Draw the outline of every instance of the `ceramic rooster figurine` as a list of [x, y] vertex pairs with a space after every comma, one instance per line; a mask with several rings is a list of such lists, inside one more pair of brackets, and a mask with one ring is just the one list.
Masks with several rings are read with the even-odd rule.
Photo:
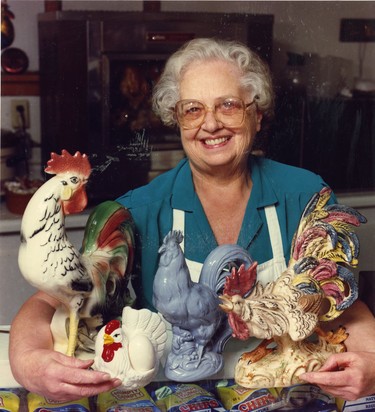
[[[91, 171], [90, 163], [86, 155], [81, 155], [78, 151], [73, 157], [64, 149], [61, 155], [53, 153], [45, 171], [55, 175], [39, 188], [28, 204], [22, 219], [21, 230], [21, 242], [18, 259], [20, 271], [29, 283], [59, 300], [63, 305], [57, 310], [51, 325], [56, 350], [64, 351], [70, 356], [74, 355], [77, 345], [78, 326], [81, 318], [93, 318], [93, 329], [100, 325], [103, 318], [113, 316], [108, 307], [120, 306], [120, 313], [128, 298], [127, 288], [133, 253], [133, 236], [131, 216], [128, 211], [116, 202], [104, 202], [94, 209], [87, 223], [81, 253], [76, 249], [69, 240], [65, 231], [65, 215], [80, 212], [86, 207], [87, 201], [85, 187]], [[87, 337], [92, 332], [88, 326]], [[93, 340], [91, 344], [93, 351]]]
[[218, 292], [223, 286], [230, 269], [239, 261], [249, 267], [252, 261], [246, 251], [235, 245], [224, 245], [217, 248], [209, 255], [204, 263], [200, 276], [199, 282], [192, 282], [180, 244], [184, 238], [180, 231], [171, 231], [165, 237], [159, 250], [160, 256], [159, 266], [154, 279], [153, 292], [153, 302], [155, 307], [172, 326], [172, 349], [168, 356], [165, 368], [165, 374], [169, 379], [182, 382], [187, 382], [206, 378], [221, 370], [223, 366], [223, 360], [221, 353], [226, 342], [231, 337], [231, 332], [224, 314], [219, 308]]
[[112, 320], [100, 330], [96, 340], [95, 347], [96, 356], [95, 357], [93, 368], [110, 374], [112, 378], [118, 378], [122, 380], [124, 388], [129, 389], [135, 389], [146, 385], [151, 382], [158, 370], [159, 361], [164, 352], [167, 336], [165, 324], [159, 315], [146, 309], [136, 310], [129, 307], [125, 307], [122, 316], [122, 323], [118, 320]]
[[[268, 283], [264, 288], [256, 279], [256, 263], [247, 271], [234, 269], [226, 281], [223, 293], [221, 308], [226, 312], [235, 337], [245, 340], [252, 337], [266, 340], [252, 352], [244, 353], [236, 366], [235, 377], [238, 384], [248, 388], [263, 387], [286, 386], [299, 382], [298, 376], [303, 372], [319, 369], [330, 354], [345, 350], [343, 342], [347, 336], [344, 328], [326, 334], [318, 327], [320, 321], [328, 321], [336, 318], [356, 300], [358, 293], [357, 285], [354, 276], [343, 264], [356, 266], [359, 252], [359, 241], [352, 228], [366, 222], [365, 218], [355, 210], [341, 205], [327, 205], [331, 192], [329, 188], [324, 188], [311, 199], [304, 211], [297, 231], [293, 239], [291, 256], [288, 267], [276, 281]], [[318, 334], [318, 342], [304, 341], [315, 332]], [[244, 298], [244, 294], [248, 289], [249, 278], [253, 285], [253, 290]], [[277, 344], [276, 348], [270, 348], [269, 344], [272, 340]]]

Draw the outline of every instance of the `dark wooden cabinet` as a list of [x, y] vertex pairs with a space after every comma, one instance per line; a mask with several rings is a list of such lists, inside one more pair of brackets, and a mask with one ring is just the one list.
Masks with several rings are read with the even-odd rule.
[[[73, 152], [77, 150], [89, 154], [94, 167], [94, 172], [90, 181], [92, 188], [88, 191], [99, 200], [119, 195], [131, 188], [147, 182], [150, 163], [148, 156], [150, 148], [164, 145], [180, 145], [177, 130], [166, 129], [152, 117], [149, 97], [152, 88], [168, 56], [188, 40], [197, 37], [218, 37], [240, 40], [256, 50], [264, 59], [271, 63], [273, 22], [273, 15], [221, 14], [217, 13], [137, 12], [102, 12], [58, 11], [41, 14], [38, 20], [40, 65], [42, 156], [43, 164], [48, 160], [51, 151], [59, 152], [63, 148]], [[135, 94], [134, 100], [127, 101], [125, 76], [129, 71], [134, 85], [140, 91], [145, 88], [149, 91], [141, 105], [136, 101], [141, 92]]]
[[364, 96], [349, 98], [339, 97], [332, 99], [309, 98], [303, 95], [296, 95], [290, 94], [278, 96], [276, 103], [276, 114], [269, 142], [268, 155], [276, 160], [293, 165], [303, 167], [317, 173], [337, 192], [375, 191], [375, 97]]

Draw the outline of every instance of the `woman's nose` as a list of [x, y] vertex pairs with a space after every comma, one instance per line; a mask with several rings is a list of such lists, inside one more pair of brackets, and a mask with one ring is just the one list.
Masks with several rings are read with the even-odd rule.
[[205, 115], [204, 121], [201, 127], [205, 130], [213, 132], [211, 131], [213, 131], [223, 127], [221, 123], [217, 120], [215, 115], [213, 111], [209, 110], [211, 111], [207, 111]]

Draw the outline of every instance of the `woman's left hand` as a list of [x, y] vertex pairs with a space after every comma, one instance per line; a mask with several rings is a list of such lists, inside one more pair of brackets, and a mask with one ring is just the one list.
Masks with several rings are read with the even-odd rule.
[[320, 370], [316, 372], [311, 372], [300, 375], [300, 378], [312, 384], [316, 384], [324, 391], [331, 394], [336, 397], [346, 400], [355, 400], [359, 398], [375, 394], [375, 352], [345, 352], [330, 356]]

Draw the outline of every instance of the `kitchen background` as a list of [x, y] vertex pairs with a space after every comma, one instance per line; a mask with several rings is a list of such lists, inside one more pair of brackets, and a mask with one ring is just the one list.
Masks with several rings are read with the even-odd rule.
[[[74, 134], [57, 137], [46, 133], [51, 124], [63, 130], [65, 121], [58, 125], [59, 105], [46, 105], [40, 93], [46, 85], [46, 76], [40, 76], [48, 62], [54, 55], [49, 53], [49, 45], [53, 45], [50, 26], [64, 22], [66, 16], [78, 16], [95, 27], [96, 13], [106, 10], [109, 17], [121, 12], [177, 13], [234, 13], [242, 15], [259, 15], [259, 21], [266, 21], [265, 33], [271, 28], [271, 44], [264, 39], [259, 39], [265, 57], [271, 64], [278, 92], [279, 112], [266, 153], [281, 161], [306, 167], [320, 173], [338, 194], [340, 201], [358, 208], [370, 220], [360, 231], [362, 251], [359, 270], [367, 289], [374, 289], [375, 258], [372, 251], [375, 238], [375, 37], [373, 25], [368, 34], [372, 41], [346, 41], [340, 34], [343, 19], [375, 19], [375, 6], [373, 1], [162, 1], [62, 1], [8, 0], [7, 5], [15, 17], [12, 21], [16, 33], [11, 47], [19, 48], [26, 53], [28, 60], [27, 72], [20, 76], [2, 73], [1, 119], [2, 129], [14, 131], [14, 105], [20, 102], [27, 105], [29, 121], [26, 131], [33, 142], [28, 167], [31, 178], [44, 179], [41, 170], [51, 148], [57, 151], [71, 140], [76, 141]], [[0, 212], [0, 324], [9, 324], [22, 301], [33, 291], [19, 275], [16, 258], [19, 239], [20, 216], [7, 211], [3, 194]], [[183, 155], [178, 145], [163, 141], [164, 145], [153, 144], [163, 150], [152, 150], [145, 181], [171, 166]], [[86, 216], [73, 217], [68, 219], [69, 237], [79, 244]], [[71, 33], [62, 30], [53, 34], [55, 42], [74, 41]], [[58, 84], [65, 75], [58, 72], [48, 78], [49, 85]], [[53, 18], [39, 15], [46, 10], [61, 10]], [[70, 68], [71, 73], [79, 73], [83, 66], [72, 63]], [[9, 171], [2, 156], [2, 181]], [[147, 154], [148, 147], [141, 137], [138, 142]], [[79, 39], [77, 35], [77, 45], [72, 44], [71, 49], [82, 55], [77, 46]], [[122, 27], [124, 39], [131, 29]], [[81, 111], [76, 121], [85, 123]], [[44, 24], [44, 28], [38, 31], [38, 20]], [[110, 63], [113, 55], [112, 51], [106, 54]], [[104, 124], [99, 126], [106, 130]]]

